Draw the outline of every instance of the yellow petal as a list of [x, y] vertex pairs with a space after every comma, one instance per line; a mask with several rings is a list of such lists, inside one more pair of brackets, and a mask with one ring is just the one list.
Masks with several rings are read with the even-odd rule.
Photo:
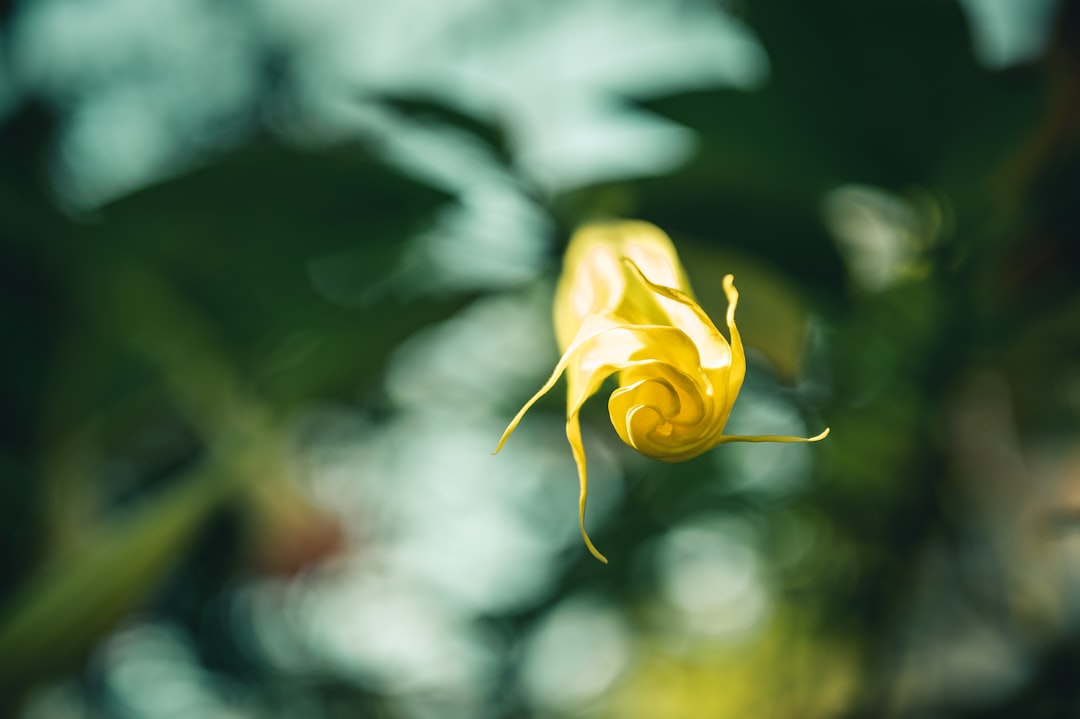
[[585, 528], [584, 517], [588, 488], [587, 463], [578, 416], [585, 401], [599, 390], [606, 378], [617, 374], [619, 387], [609, 396], [609, 416], [621, 439], [642, 454], [668, 462], [686, 460], [726, 442], [815, 442], [827, 437], [829, 430], [810, 438], [772, 435], [740, 436], [721, 434], [746, 376], [745, 350], [734, 318], [739, 296], [731, 274], [722, 279], [728, 303], [726, 318], [729, 342], [695, 300], [672, 242], [661, 230], [643, 221], [588, 226], [576, 231], [567, 249], [553, 307], [556, 336], [563, 354], [545, 385], [524, 405], [505, 430], [496, 451], [500, 450], [527, 411], [565, 374], [567, 378], [567, 436], [576, 464], [580, 483], [579, 524], [586, 546], [600, 561], [607, 561], [592, 543]]
[[740, 435], [724, 435], [718, 438], [717, 444], [733, 442], [746, 442], [759, 443], [763, 442], [778, 443], [807, 443], [820, 441], [827, 437], [830, 433], [830, 428], [826, 428], [823, 432], [813, 437], [806, 438], [793, 436], [763, 435], [746, 436]]
[[579, 483], [579, 525], [581, 534], [586, 546], [592, 555], [605, 564], [609, 561], [594, 545], [587, 532], [584, 520], [588, 489], [587, 464], [580, 427], [578, 414], [574, 413], [567, 418], [566, 433], [578, 471]]
[[736, 325], [734, 316], [739, 296], [738, 292], [734, 285], [733, 274], [728, 274], [723, 279], [723, 287], [728, 303], [726, 315], [726, 321], [731, 339], [730, 349], [732, 357], [730, 373], [728, 379], [728, 403], [733, 405], [738, 395], [745, 376], [746, 363], [744, 350], [740, 334]]
[[680, 331], [670, 327], [652, 326], [612, 325], [608, 320], [590, 318], [581, 328], [581, 337], [575, 339], [566, 350], [547, 381], [523, 406], [504, 431], [493, 454], [497, 454], [530, 408], [544, 395], [551, 390], [565, 371], [568, 376], [568, 416], [577, 412], [588, 397], [595, 393], [606, 378], [625, 367], [640, 361], [631, 358], [653, 352], [665, 357], [683, 354], [682, 362], [691, 362], [696, 353], [694, 346]]
[[654, 281], [689, 292], [689, 286], [670, 238], [658, 228], [645, 222], [620, 222], [587, 226], [575, 232], [565, 253], [562, 273], [557, 285], [554, 306], [554, 321], [557, 339], [561, 349], [568, 347], [587, 317], [599, 314], [617, 314], [623, 321], [638, 324], [666, 324], [664, 315], [659, 311], [654, 298], [629, 288], [623, 259], [627, 257], [647, 272]]

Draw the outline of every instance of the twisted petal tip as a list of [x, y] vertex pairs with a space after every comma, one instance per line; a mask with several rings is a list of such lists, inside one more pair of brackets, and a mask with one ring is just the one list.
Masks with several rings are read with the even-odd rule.
[[604, 564], [608, 564], [609, 560], [594, 546], [587, 534], [582, 533], [588, 550], [592, 556]]

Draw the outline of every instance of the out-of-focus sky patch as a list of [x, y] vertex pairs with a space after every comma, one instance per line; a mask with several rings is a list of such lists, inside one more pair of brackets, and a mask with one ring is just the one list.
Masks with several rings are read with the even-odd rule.
[[355, 3], [335, 17], [331, 26], [309, 24], [301, 34], [292, 29], [292, 13], [275, 4], [267, 22], [297, 47], [296, 85], [316, 117], [326, 115], [336, 125], [347, 126], [350, 118], [341, 94], [355, 87], [355, 94], [410, 91], [439, 100], [507, 127], [522, 169], [548, 191], [562, 191], [595, 181], [662, 172], [688, 152], [689, 133], [660, 118], [620, 105], [619, 99], [694, 87], [719, 86], [755, 87], [766, 78], [768, 65], [764, 51], [747, 29], [711, 3], [658, 4], [595, 0], [551, 6], [509, 5], [489, 1], [451, 4], [412, 0], [387, 11], [378, 3]]
[[459, 203], [445, 206], [430, 229], [418, 236], [412, 246], [415, 268], [437, 269], [439, 272], [414, 272], [413, 286], [421, 290], [519, 286], [536, 277], [547, 268], [546, 247], [554, 231], [550, 219], [536, 204], [508, 185], [494, 183], [472, 189], [461, 197]]
[[66, 111], [53, 172], [59, 195], [77, 207], [93, 206], [194, 165], [209, 152], [225, 145], [247, 130], [250, 111], [260, 87], [259, 49], [236, 7], [183, 0], [97, 0], [88, 3], [69, 0], [48, 0], [28, 4], [17, 16], [11, 32], [14, 81], [22, 92], [45, 97]]
[[522, 148], [519, 159], [526, 172], [547, 192], [569, 190], [596, 182], [627, 177], [642, 177], [671, 171], [688, 159], [696, 146], [694, 136], [690, 130], [658, 117], [638, 113], [630, 114], [614, 103], [582, 102], [575, 108], [575, 97], [551, 98], [553, 108], [538, 121], [531, 135], [534, 142]]
[[864, 292], [881, 292], [901, 282], [919, 278], [928, 271], [928, 253], [940, 239], [945, 228], [945, 210], [940, 200], [925, 192], [914, 193], [911, 199], [874, 187], [859, 185], [845, 185], [828, 192], [823, 201], [823, 213], [826, 224], [846, 265], [854, 288]]
[[308, 593], [304, 612], [309, 640], [323, 652], [326, 658], [363, 683], [389, 693], [457, 690], [467, 696], [469, 689], [482, 690], [490, 675], [487, 664], [495, 659], [485, 638], [452, 604], [441, 601], [441, 596], [411, 583], [406, 577], [376, 572], [342, 575], [334, 591]]
[[[492, 678], [489, 666], [499, 648], [476, 627], [481, 616], [523, 608], [542, 598], [564, 560], [566, 548], [580, 543], [576, 520], [576, 473], [568, 450], [563, 453], [561, 425], [536, 417], [531, 431], [515, 435], [516, 447], [495, 458], [489, 455], [502, 426], [473, 420], [455, 425], [452, 414], [411, 412], [383, 429], [352, 439], [357, 449], [320, 452], [330, 464], [312, 469], [314, 496], [334, 498], [345, 517], [354, 534], [354, 550], [349, 558], [292, 581], [287, 588], [276, 582], [244, 588], [235, 600], [258, 611], [242, 611], [255, 649], [287, 671], [330, 662], [339, 671], [382, 693], [444, 694], [450, 702], [465, 702], [461, 716], [471, 716]], [[598, 523], [618, 497], [609, 458], [592, 446], [599, 499], [590, 505], [590, 522]], [[347, 432], [338, 432], [335, 442], [347, 441]], [[325, 480], [333, 488], [319, 491]], [[332, 457], [347, 463], [335, 467]]]
[[973, 35], [974, 47], [978, 58], [986, 67], [1001, 68], [1037, 59], [1046, 46], [1052, 21], [1060, 0], [959, 0], [961, 6], [966, 12]]
[[312, 672], [324, 661], [321, 651], [313, 651], [304, 635], [303, 599], [308, 582], [273, 578], [253, 578], [232, 588], [224, 601], [229, 630], [241, 652], [256, 661], [260, 661], [284, 675], [302, 675]]
[[757, 542], [748, 522], [725, 515], [699, 517], [675, 527], [659, 540], [653, 558], [663, 599], [681, 620], [680, 634], [694, 641], [719, 639], [736, 642], [753, 635], [767, 619], [772, 602], [768, 588], [763, 580]]
[[[563, 408], [553, 413], [536, 407], [500, 455], [490, 455], [513, 410], [503, 406], [507, 396], [528, 397], [555, 361], [549, 318], [550, 286], [538, 284], [533, 290], [481, 300], [446, 323], [422, 333], [398, 349], [385, 385], [393, 416], [376, 424], [341, 408], [315, 407], [295, 427], [305, 473], [315, 502], [338, 513], [349, 531], [351, 552], [317, 572], [291, 581], [255, 584], [238, 590], [234, 596], [247, 644], [287, 673], [327, 663], [376, 692], [405, 697], [441, 696], [455, 709], [448, 715], [475, 716], [493, 680], [490, 668], [509, 649], [479, 629], [480, 618], [523, 610], [543, 600], [568, 562], [585, 552], [577, 526], [577, 474], [564, 434]], [[585, 430], [593, 488], [586, 520], [591, 528], [600, 526], [622, 496], [619, 467], [603, 433]]]
[[[408, 575], [356, 557], [347, 563], [298, 580], [250, 583], [232, 594], [234, 624], [247, 650], [288, 678], [303, 680], [309, 673], [330, 671], [379, 695], [396, 696], [395, 705], [413, 696], [440, 698], [448, 704], [445, 716], [476, 716], [486, 699], [503, 648], [497, 639], [474, 622], [472, 615]], [[406, 716], [418, 715], [403, 706]]]
[[[554, 414], [536, 407], [497, 457], [489, 455], [516, 408], [505, 406], [505, 397], [519, 397], [523, 403], [544, 380], [557, 360], [550, 322], [550, 286], [544, 284], [524, 293], [481, 300], [452, 320], [417, 336], [398, 351], [387, 377], [387, 393], [402, 411], [402, 446], [429, 437], [428, 451], [397, 454], [395, 476], [430, 476], [431, 489], [416, 488], [420, 494], [436, 498], [445, 476], [454, 476], [459, 491], [463, 483], [475, 486], [461, 494], [482, 500], [449, 513], [444, 506], [432, 505], [430, 511], [475, 518], [484, 516], [483, 500], [493, 502], [491, 509], [524, 519], [532, 534], [551, 553], [577, 540], [576, 506], [577, 476], [564, 435], [564, 410], [560, 405]], [[607, 433], [585, 431], [593, 488], [587, 520], [593, 526], [616, 502], [620, 492], [615, 455], [605, 445]], [[447, 495], [444, 501], [458, 503], [454, 495]], [[528, 571], [542, 571], [542, 561]], [[514, 565], [504, 570], [517, 576]], [[514, 564], [512, 552], [504, 560]], [[505, 581], [504, 591], [514, 583]]]
[[520, 393], [524, 399], [541, 384], [558, 360], [550, 316], [551, 286], [545, 283], [531, 291], [478, 300], [450, 320], [419, 333], [402, 345], [387, 370], [387, 391], [397, 406], [411, 408], [452, 407], [467, 413], [487, 413], [499, 409], [509, 393]]
[[586, 714], [588, 706], [608, 691], [632, 662], [634, 649], [633, 633], [627, 620], [615, 605], [592, 596], [578, 595], [567, 598], [546, 614], [527, 641], [522, 661], [521, 679], [525, 694], [533, 706], [543, 712], [568, 713], [574, 715]]
[[[403, 162], [425, 175], [448, 173], [464, 186], [480, 164], [446, 154], [461, 147], [460, 136], [418, 133], [408, 122], [356, 110], [366, 102], [377, 105], [380, 91], [411, 92], [434, 97], [507, 127], [523, 169], [549, 191], [566, 190], [593, 181], [666, 171], [690, 149], [690, 132], [619, 103], [619, 98], [705, 86], [757, 86], [767, 74], [766, 55], [748, 30], [711, 3], [658, 4], [592, 0], [543, 9], [479, 0], [457, 4], [415, 0], [386, 7], [384, 3], [329, 0], [299, 8], [274, 0], [264, 0], [241, 8], [178, 0], [148, 2], [47, 0], [26, 6], [13, 28], [15, 80], [22, 89], [45, 97], [72, 112], [60, 138], [57, 183], [62, 194], [76, 205], [94, 205], [187, 167], [247, 129], [267, 56], [285, 57], [282, 80], [299, 124], [399, 146], [393, 154], [415, 154]], [[559, 48], [554, 63], [548, 48]]]
[[[700, 87], [736, 86], [748, 89], [760, 85], [768, 74], [768, 61], [763, 49], [747, 29], [716, 6], [702, 3], [664, 4], [595, 0], [559, 6], [558, 12], [535, 13], [533, 33], [505, 36], [494, 64], [476, 56], [468, 72], [487, 83], [492, 98], [509, 100], [497, 112], [508, 119], [522, 156], [518, 158], [524, 171], [550, 192], [568, 190], [588, 183], [630, 176], [645, 176], [670, 170], [687, 158], [694, 145], [689, 131], [653, 115], [629, 110], [618, 101], [627, 97], [648, 97], [659, 92]], [[536, 51], [543, 47], [560, 47], [555, 57]], [[503, 68], [501, 73], [490, 73], [491, 65]]]
[[[557, 554], [575, 537], [575, 476], [569, 459], [563, 464], [554, 453], [559, 437], [555, 431], [544, 432], [541, 446], [492, 458], [492, 439], [502, 431], [496, 422], [456, 424], [452, 413], [414, 417], [401, 424], [398, 437], [400, 449], [390, 461], [391, 476], [402, 485], [399, 510], [386, 561], [401, 571], [420, 575], [445, 599], [477, 612], [502, 612], [534, 601], [551, 579]], [[545, 506], [560, 504], [568, 510], [562, 516], [532, 511], [535, 503]], [[534, 463], [529, 460], [546, 455], [551, 459]]]
[[[425, 412], [413, 410], [396, 419], [376, 440], [381, 457], [382, 489], [390, 504], [380, 518], [381, 528], [370, 551], [385, 551], [387, 563], [422, 579], [447, 599], [472, 612], [500, 612], [527, 606], [542, 596], [549, 580], [565, 560], [564, 550], [580, 546], [577, 524], [577, 477], [560, 419], [538, 411], [497, 457], [490, 456], [505, 423], [498, 414], [485, 419], [444, 408]], [[587, 440], [593, 489], [587, 519], [591, 527], [600, 525], [622, 494], [613, 454], [595, 436]]]
[[111, 713], [119, 717], [138, 717], [144, 719], [172, 719], [185, 716], [228, 716], [238, 718], [259, 716], [258, 708], [247, 701], [241, 688], [204, 668], [188, 635], [177, 627], [162, 623], [136, 623], [117, 632], [97, 653], [96, 661], [102, 680], [104, 694]]

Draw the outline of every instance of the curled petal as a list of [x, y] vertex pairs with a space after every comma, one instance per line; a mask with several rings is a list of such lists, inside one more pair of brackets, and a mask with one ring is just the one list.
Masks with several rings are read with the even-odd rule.
[[659, 326], [639, 326], [599, 322], [583, 324], [580, 334], [565, 351], [547, 381], [522, 407], [504, 431], [493, 454], [497, 454], [530, 408], [544, 395], [552, 389], [564, 372], [568, 374], [569, 393], [568, 416], [580, 409], [585, 400], [595, 392], [606, 378], [618, 371], [649, 359], [658, 359], [674, 365], [697, 364], [697, 350], [693, 343], [675, 328]]
[[564, 269], [557, 285], [553, 312], [556, 337], [562, 350], [567, 348], [587, 318], [600, 314], [616, 314], [625, 322], [635, 324], [671, 324], [650, 293], [640, 291], [640, 282], [628, 272], [622, 259], [629, 258], [649, 274], [655, 281], [689, 291], [689, 286], [670, 238], [658, 228], [646, 222], [631, 221], [584, 226], [574, 234], [564, 256]]
[[721, 280], [728, 303], [726, 318], [729, 342], [695, 300], [670, 238], [657, 228], [644, 222], [624, 222], [586, 227], [576, 233], [566, 253], [554, 303], [555, 332], [563, 354], [550, 377], [507, 426], [495, 450], [497, 454], [528, 410], [566, 374], [567, 380], [567, 435], [580, 478], [579, 524], [586, 546], [600, 561], [607, 561], [592, 543], [585, 529], [584, 517], [588, 488], [587, 464], [578, 415], [584, 403], [613, 374], [619, 381], [608, 402], [610, 419], [621, 439], [642, 454], [671, 463], [691, 458], [727, 442], [816, 442], [828, 436], [829, 429], [814, 437], [722, 435], [723, 430], [742, 385], [746, 371], [745, 352], [734, 318], [739, 296], [730, 273]]
[[[657, 283], [649, 279], [638, 265], [631, 258], [624, 258], [624, 262], [641, 284], [658, 298], [667, 302], [662, 303], [671, 324], [682, 330], [692, 339], [702, 352], [702, 363], [710, 367], [728, 366], [731, 362], [730, 347], [707, 314], [688, 293], [676, 288]], [[724, 279], [725, 292], [730, 286], [733, 291], [732, 275], [727, 275]], [[733, 324], [733, 306], [729, 306], [729, 329]], [[732, 295], [728, 293], [729, 303]]]
[[577, 467], [580, 487], [579, 511], [582, 536], [590, 550], [601, 561], [607, 561], [590, 540], [584, 526], [584, 513], [588, 488], [587, 462], [581, 436], [578, 415], [583, 403], [597, 391], [605, 379], [625, 368], [658, 361], [674, 364], [697, 365], [696, 347], [681, 331], [672, 327], [652, 326], [613, 325], [605, 321], [596, 320], [582, 324], [580, 339], [575, 339], [560, 359], [548, 380], [519, 411], [504, 431], [493, 454], [498, 453], [531, 407], [544, 395], [551, 390], [565, 371], [568, 379], [567, 435]]
[[708, 438], [722, 429], [717, 412], [717, 403], [709, 379], [699, 373], [691, 374], [671, 365], [657, 362], [648, 362], [623, 370], [620, 375], [620, 387], [614, 391], [609, 399], [609, 412], [612, 423], [622, 440], [643, 454], [655, 458], [668, 460], [689, 458], [709, 448]]
[[744, 349], [739, 331], [736, 325], [734, 316], [739, 296], [738, 292], [734, 285], [733, 274], [728, 274], [723, 279], [722, 283], [728, 303], [726, 315], [726, 322], [731, 338], [731, 345], [732, 361], [728, 380], [729, 384], [729, 405], [733, 406], [740, 390], [744, 379], [746, 366]]

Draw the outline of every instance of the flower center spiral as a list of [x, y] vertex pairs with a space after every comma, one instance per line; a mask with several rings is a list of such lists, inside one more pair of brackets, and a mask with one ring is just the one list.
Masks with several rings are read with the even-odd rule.
[[670, 363], [656, 360], [637, 363], [619, 373], [619, 388], [613, 392], [609, 400], [609, 413], [613, 424], [622, 439], [641, 453], [655, 458], [674, 461], [700, 453], [704, 448], [699, 449], [702, 425], [709, 420], [707, 396], [711, 391], [701, 377], [695, 378]]

